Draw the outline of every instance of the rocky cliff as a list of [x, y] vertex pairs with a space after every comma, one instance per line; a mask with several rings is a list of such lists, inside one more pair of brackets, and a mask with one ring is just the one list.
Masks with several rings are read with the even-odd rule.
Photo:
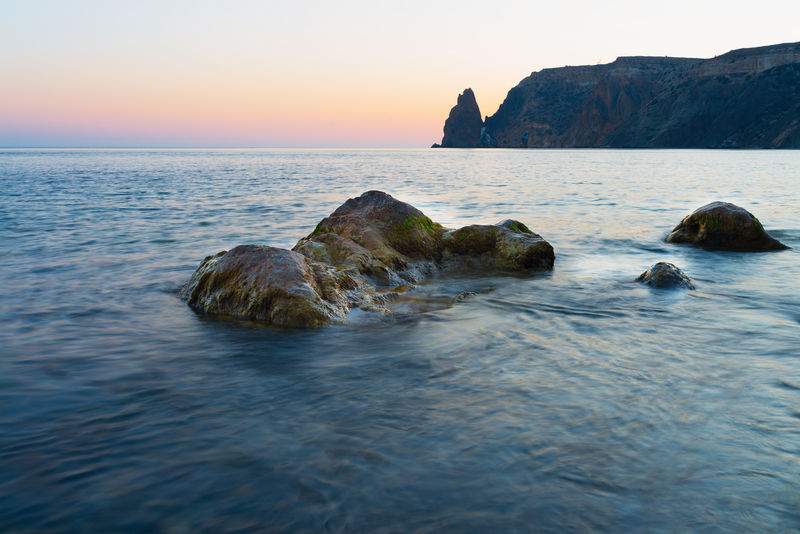
[[711, 59], [656, 57], [622, 57], [609, 64], [546, 69], [533, 73], [511, 89], [498, 111], [479, 125], [474, 121], [477, 105], [468, 129], [461, 130], [460, 123], [451, 121], [456, 106], [446, 124], [442, 145], [454, 138], [464, 142], [457, 146], [540, 147], [745, 148], [800, 148], [800, 42], [737, 50]]
[[440, 146], [447, 148], [469, 148], [476, 147], [480, 139], [483, 122], [474, 93], [470, 87], [458, 96], [456, 105], [451, 110], [449, 115], [444, 124], [444, 136]]

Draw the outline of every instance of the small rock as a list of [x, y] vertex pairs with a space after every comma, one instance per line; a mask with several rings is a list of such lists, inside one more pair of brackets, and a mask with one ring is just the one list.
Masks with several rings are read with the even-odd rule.
[[662, 262], [658, 262], [652, 266], [646, 271], [639, 276], [636, 280], [654, 287], [661, 288], [683, 288], [692, 290], [696, 289], [690, 278], [672, 263]]
[[733, 204], [721, 202], [713, 202], [700, 208], [683, 219], [666, 238], [666, 242], [677, 243], [688, 243], [702, 248], [746, 252], [756, 252], [780, 250], [789, 248], [767, 234], [759, 220], [747, 210]]

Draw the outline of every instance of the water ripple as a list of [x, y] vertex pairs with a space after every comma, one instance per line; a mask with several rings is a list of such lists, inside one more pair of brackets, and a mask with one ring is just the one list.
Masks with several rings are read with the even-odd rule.
[[[800, 522], [796, 474], [800, 456], [799, 261], [800, 153], [776, 151], [358, 151], [0, 151], [0, 299], [0, 531], [9, 532], [381, 531], [712, 532], [793, 531]], [[553, 243], [557, 256], [554, 272], [533, 277], [437, 277], [419, 288], [388, 318], [354, 311], [351, 323], [316, 331], [280, 331], [251, 323], [213, 320], [196, 315], [179, 299], [179, 290], [205, 255], [246, 242], [290, 247], [344, 200], [369, 189], [383, 189], [451, 226], [518, 218]], [[753, 255], [713, 252], [662, 243], [667, 231], [695, 208], [717, 198], [750, 208], [776, 237], [795, 247], [783, 253]], [[655, 261], [673, 261], [697, 281], [695, 292], [652, 291], [633, 280]]]

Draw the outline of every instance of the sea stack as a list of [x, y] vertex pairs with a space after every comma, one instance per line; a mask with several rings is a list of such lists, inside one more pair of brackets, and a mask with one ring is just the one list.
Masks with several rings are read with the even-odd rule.
[[474, 93], [471, 88], [467, 88], [458, 96], [456, 105], [452, 108], [444, 125], [444, 134], [441, 144], [442, 148], [473, 148], [477, 146], [481, 137], [483, 122], [481, 115]]

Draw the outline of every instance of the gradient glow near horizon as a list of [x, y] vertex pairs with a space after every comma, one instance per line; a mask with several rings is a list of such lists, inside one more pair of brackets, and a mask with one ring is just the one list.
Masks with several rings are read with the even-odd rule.
[[760, 3], [678, 1], [670, 3], [564, 1], [560, 2], [509, 1], [494, 5], [485, 1], [328, 2], [320, 1], [140, 1], [136, 2], [0, 0], [0, 147], [425, 147], [441, 139], [443, 122], [461, 90], [472, 86], [483, 115], [493, 115], [509, 90], [530, 73], [543, 68], [609, 62], [622, 55], [711, 57], [732, 49], [800, 40], [800, 2]]

